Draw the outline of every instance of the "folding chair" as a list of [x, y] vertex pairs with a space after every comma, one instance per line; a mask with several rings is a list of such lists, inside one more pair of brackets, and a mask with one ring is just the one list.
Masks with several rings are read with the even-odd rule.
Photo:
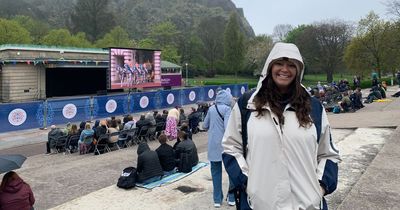
[[109, 147], [108, 146], [109, 138], [109, 134], [102, 134], [98, 139], [96, 145], [95, 143], [94, 154], [98, 153], [96, 154], [101, 154], [106, 152], [107, 151], [111, 151]]
[[65, 150], [66, 145], [67, 141], [67, 136], [60, 136], [60, 138], [59, 136], [57, 140], [56, 138], [55, 146], [56, 152], [59, 153], [64, 152]]
[[120, 149], [126, 147], [128, 147], [129, 135], [128, 137], [129, 130], [121, 130], [119, 133], [117, 144], [119, 148]]
[[156, 130], [155, 128], [156, 138], [158, 138], [160, 136], [161, 132], [165, 130], [165, 124], [164, 122], [160, 122], [156, 124]]
[[153, 140], [157, 139], [156, 138], [156, 128], [157, 128], [155, 124], [154, 126], [150, 126], [148, 129], [147, 136], [150, 141]]
[[[117, 147], [118, 150], [120, 150], [120, 148], [118, 144], [120, 132], [118, 131], [119, 132], [110, 133], [109, 136], [107, 148], [108, 151], [111, 151], [111, 149], [112, 148]], [[118, 140], [114, 141], [113, 140], [114, 138]], [[109, 145], [112, 145], [111, 148], [110, 147]]]
[[138, 128], [131, 128], [133, 129], [129, 129], [127, 135], [127, 139], [125, 144], [128, 146], [132, 146], [136, 144], [137, 144], [136, 139], [138, 132]]
[[145, 141], [148, 136], [147, 134], [148, 134], [149, 127], [147, 126], [142, 126], [144, 127], [140, 127], [142, 128], [140, 129], [135, 137], [136, 142], [134, 143], [139, 144], [141, 141], [142, 143], [143, 138]]
[[65, 147], [66, 153], [72, 154], [72, 153], [77, 151], [78, 149], [78, 142], [80, 138], [80, 135], [78, 134], [73, 134], [75, 135], [71, 135], [67, 137], [67, 142]]

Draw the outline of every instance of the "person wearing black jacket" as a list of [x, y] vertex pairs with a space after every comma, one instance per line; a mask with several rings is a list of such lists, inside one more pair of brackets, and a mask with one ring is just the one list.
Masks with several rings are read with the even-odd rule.
[[161, 134], [158, 138], [159, 141], [161, 145], [156, 149], [160, 162], [161, 165], [165, 176], [169, 175], [175, 172], [176, 163], [175, 158], [175, 154], [174, 149], [170, 145], [166, 143], [167, 141], [167, 137], [165, 134]]
[[181, 153], [186, 153], [189, 155], [192, 167], [197, 165], [199, 161], [197, 150], [196, 146], [193, 141], [189, 138], [187, 133], [181, 130], [179, 133], [179, 137], [182, 141], [176, 146], [175, 155], [176, 159], [180, 159], [181, 155]]
[[137, 178], [138, 178], [137, 182], [144, 184], [147, 184], [155, 181], [160, 180], [163, 174], [163, 170], [159, 160], [157, 152], [153, 151], [151, 151], [147, 143], [143, 142], [139, 144], [137, 151], [138, 156], [137, 161], [137, 174], [138, 174]]

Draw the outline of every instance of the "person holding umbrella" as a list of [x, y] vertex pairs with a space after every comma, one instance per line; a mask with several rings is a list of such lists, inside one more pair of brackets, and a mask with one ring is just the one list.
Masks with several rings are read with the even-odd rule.
[[20, 178], [15, 171], [8, 171], [3, 177], [0, 187], [0, 210], [29, 210], [33, 209], [33, 207], [35, 200], [33, 193], [29, 185]]

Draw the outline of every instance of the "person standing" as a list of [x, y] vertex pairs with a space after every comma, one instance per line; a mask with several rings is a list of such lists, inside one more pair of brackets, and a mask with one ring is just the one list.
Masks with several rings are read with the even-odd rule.
[[0, 187], [0, 210], [29, 210], [33, 209], [33, 207], [35, 200], [33, 193], [29, 185], [25, 182], [18, 176], [16, 172], [11, 171], [6, 173], [3, 177]]
[[[213, 184], [213, 194], [214, 206], [218, 208], [221, 206], [223, 200], [222, 181], [222, 153], [223, 149], [221, 144], [225, 129], [227, 125], [231, 110], [232, 95], [225, 90], [220, 90], [216, 96], [215, 104], [209, 108], [203, 124], [203, 129], [208, 130], [208, 159], [211, 165], [211, 172]], [[235, 205], [234, 196], [232, 193], [229, 193], [227, 198], [228, 204], [232, 206]], [[230, 181], [229, 184], [230, 188], [234, 188]]]
[[[240, 192], [240, 209], [327, 209], [327, 205], [323, 196], [331, 193], [337, 188], [339, 153], [332, 141], [330, 127], [327, 115], [320, 102], [310, 96], [301, 83], [304, 71], [304, 64], [300, 53], [296, 45], [285, 43], [276, 43], [270, 53], [265, 64], [256, 89], [248, 99], [240, 98], [233, 108], [229, 120], [222, 142], [223, 150], [223, 160], [226, 169], [235, 186]], [[249, 115], [242, 121], [241, 111], [243, 107], [247, 108]], [[248, 140], [246, 146], [243, 145], [244, 139]], [[242, 122], [246, 124], [242, 128]]]
[[174, 107], [168, 111], [168, 115], [166, 120], [166, 124], [165, 133], [170, 141], [171, 141], [177, 138], [178, 133], [177, 128], [180, 116], [180, 114], [178, 110], [178, 107]]

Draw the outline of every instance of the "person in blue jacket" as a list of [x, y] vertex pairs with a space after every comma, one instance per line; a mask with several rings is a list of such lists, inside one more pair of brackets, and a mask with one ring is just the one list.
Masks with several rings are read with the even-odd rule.
[[[220, 207], [223, 200], [222, 181], [222, 153], [223, 149], [221, 144], [225, 129], [227, 125], [229, 118], [231, 110], [232, 96], [227, 90], [221, 90], [217, 92], [215, 104], [209, 108], [203, 124], [203, 129], [208, 130], [208, 159], [211, 165], [211, 172], [213, 184], [213, 195], [214, 205], [216, 208]], [[227, 198], [228, 204], [232, 206], [235, 205], [234, 196], [233, 194], [229, 193]]]

